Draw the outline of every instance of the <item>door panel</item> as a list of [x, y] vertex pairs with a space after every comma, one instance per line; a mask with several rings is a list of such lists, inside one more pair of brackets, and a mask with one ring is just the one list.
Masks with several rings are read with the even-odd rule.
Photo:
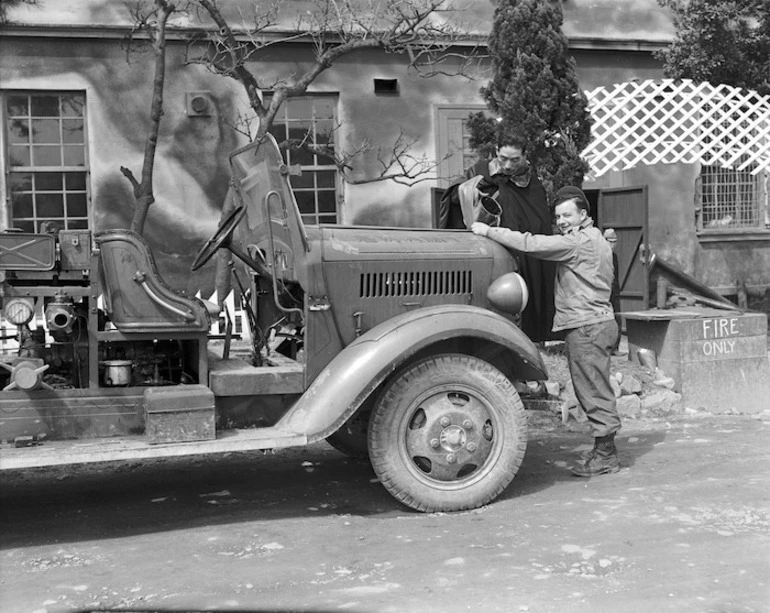
[[647, 309], [649, 304], [649, 264], [647, 256], [642, 262], [640, 247], [647, 244], [648, 228], [648, 201], [647, 186], [640, 186], [604, 189], [600, 190], [598, 205], [598, 216], [602, 230], [613, 227], [619, 237], [616, 247], [619, 263], [619, 281], [622, 312]]

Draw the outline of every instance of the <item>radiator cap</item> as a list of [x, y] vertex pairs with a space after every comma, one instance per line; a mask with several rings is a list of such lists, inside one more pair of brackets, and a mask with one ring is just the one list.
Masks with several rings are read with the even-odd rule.
[[517, 273], [511, 272], [502, 275], [493, 281], [488, 288], [487, 293], [487, 299], [495, 309], [511, 314], [517, 314], [522, 312], [526, 308], [529, 294], [527, 285], [523, 278]]

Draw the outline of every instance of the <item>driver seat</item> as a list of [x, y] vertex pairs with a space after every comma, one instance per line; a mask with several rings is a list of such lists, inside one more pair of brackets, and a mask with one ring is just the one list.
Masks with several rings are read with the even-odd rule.
[[208, 333], [210, 326], [210, 318], [217, 316], [220, 310], [218, 305], [192, 297], [183, 296], [170, 288], [159, 275], [151, 252], [147, 244], [141, 236], [128, 230], [111, 230], [96, 234], [95, 240], [100, 250], [100, 264], [99, 273], [105, 308], [110, 319], [120, 332], [131, 333], [161, 332], [165, 333], [186, 332]]

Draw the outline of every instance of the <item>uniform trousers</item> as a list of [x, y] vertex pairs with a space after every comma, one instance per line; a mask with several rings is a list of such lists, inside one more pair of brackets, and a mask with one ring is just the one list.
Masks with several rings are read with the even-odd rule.
[[618, 332], [617, 323], [613, 320], [591, 324], [567, 330], [565, 338], [569, 368], [576, 396], [589, 421], [595, 438], [603, 437], [620, 430], [621, 424], [617, 409], [615, 396], [610, 381], [610, 357]]

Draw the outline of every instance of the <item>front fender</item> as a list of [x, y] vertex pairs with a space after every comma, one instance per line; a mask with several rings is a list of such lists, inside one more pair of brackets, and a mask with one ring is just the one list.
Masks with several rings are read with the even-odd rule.
[[278, 425], [283, 429], [308, 436], [309, 441], [320, 440], [335, 431], [394, 370], [411, 356], [439, 342], [461, 338], [473, 339], [508, 355], [513, 360], [517, 377], [523, 380], [547, 379], [547, 373], [538, 350], [526, 335], [509, 320], [489, 310], [469, 305], [445, 305], [424, 308], [400, 315], [380, 324], [363, 334], [336, 356], [320, 373], [297, 402], [283, 417]]

